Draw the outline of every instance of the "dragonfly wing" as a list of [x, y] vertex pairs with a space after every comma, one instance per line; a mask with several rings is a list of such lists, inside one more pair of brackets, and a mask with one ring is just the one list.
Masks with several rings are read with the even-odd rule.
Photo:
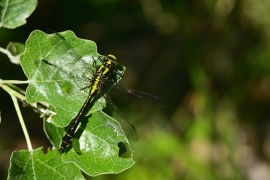
[[[90, 68], [89, 63], [86, 63], [85, 61], [76, 51], [64, 37], [57, 32], [53, 31], [54, 32], [50, 37], [50, 41], [53, 46], [53, 48], [50, 53], [55, 54], [57, 54], [57, 58], [50, 60], [50, 63], [57, 64], [61, 64], [62, 70], [66, 72], [66, 74], [72, 74], [72, 76], [82, 77], [86, 77], [89, 78], [93, 74], [93, 70]], [[79, 71], [77, 70], [80, 69]]]
[[112, 114], [111, 114], [113, 118], [117, 120], [121, 126], [127, 138], [133, 141], [138, 141], [138, 135], [137, 135], [135, 127], [130, 123], [128, 121], [122, 114], [117, 107], [113, 102], [108, 95], [104, 95], [104, 96], [106, 99], [108, 106], [110, 109]]
[[135, 90], [118, 84], [117, 84], [111, 88], [109, 92], [112, 96], [125, 103], [126, 103], [141, 107], [141, 106], [145, 107], [156, 108], [165, 108], [166, 106], [165, 102], [158, 97], [153, 95], [138, 91]]

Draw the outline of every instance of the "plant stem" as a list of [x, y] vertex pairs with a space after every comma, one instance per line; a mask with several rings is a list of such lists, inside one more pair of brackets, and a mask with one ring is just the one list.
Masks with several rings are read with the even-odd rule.
[[[1, 47], [0, 48], [0, 52], [1, 52], [7, 55], [11, 62], [15, 64], [19, 64], [20, 60], [20, 55], [13, 56], [10, 52], [10, 51]], [[0, 26], [1, 28], [1, 24]]]
[[29, 151], [32, 151], [32, 149], [33, 151], [32, 146], [28, 132], [23, 119], [18, 103], [17, 99], [16, 97], [11, 95], [11, 97], [13, 101], [15, 107], [19, 120], [20, 123], [24, 134], [25, 136], [26, 141], [28, 148]]
[[1, 80], [0, 78], [0, 84], [29, 84], [30, 81], [28, 80], [24, 81], [16, 80]]
[[4, 84], [1, 85], [4, 90], [9, 93], [11, 97], [15, 107], [15, 109], [17, 113], [19, 120], [20, 123], [25, 137], [28, 148], [29, 151], [33, 151], [32, 146], [28, 132], [23, 119], [19, 106], [18, 102], [16, 97], [21, 96], [19, 97], [24, 98], [24, 96], [23, 96], [19, 93], [15, 91], [8, 86]]
[[12, 57], [12, 55], [8, 50], [1, 47], [0, 48], [0, 52], [4, 53], [5, 54], [9, 57]]

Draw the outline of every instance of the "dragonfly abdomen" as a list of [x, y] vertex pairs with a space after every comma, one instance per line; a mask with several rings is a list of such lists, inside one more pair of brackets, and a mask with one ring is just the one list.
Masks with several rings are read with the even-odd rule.
[[65, 152], [66, 148], [72, 143], [72, 138], [80, 122], [86, 111], [87, 107], [95, 95], [100, 92], [100, 90], [102, 87], [104, 83], [104, 80], [107, 80], [111, 75], [113, 71], [113, 67], [115, 66], [114, 62], [108, 58], [104, 58], [103, 60], [103, 64], [101, 66], [97, 67], [97, 69], [93, 76], [92, 80], [90, 80], [91, 83], [89, 87], [90, 87], [90, 89], [88, 97], [84, 104], [75, 118], [71, 125], [69, 129], [62, 139], [61, 147], [59, 148], [59, 152], [61, 153]]

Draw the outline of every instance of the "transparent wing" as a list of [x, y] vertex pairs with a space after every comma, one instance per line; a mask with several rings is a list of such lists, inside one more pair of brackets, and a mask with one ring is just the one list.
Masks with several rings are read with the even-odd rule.
[[129, 104], [141, 107], [160, 108], [165, 108], [166, 106], [165, 102], [158, 97], [153, 95], [138, 91], [132, 89], [118, 84], [117, 84], [111, 88], [109, 92], [109, 94], [121, 101]]
[[[63, 71], [67, 73], [65, 74], [72, 74], [71, 78], [72, 77], [84, 77], [91, 78], [93, 71], [89, 65], [90, 64], [85, 62], [85, 61], [75, 50], [66, 40], [64, 37], [55, 31], [50, 30], [54, 32], [49, 39], [53, 47], [48, 56], [49, 57], [45, 59], [50, 63], [56, 66], [57, 66], [57, 64], [61, 65], [62, 72]], [[50, 60], [49, 56], [51, 54], [53, 58], [51, 59]]]
[[[47, 76], [52, 78], [50, 79], [53, 79], [54, 76], [59, 77], [59, 76], [55, 74], [60, 74], [60, 71], [62, 75], [69, 79], [72, 79], [74, 83], [75, 82], [80, 82], [89, 83], [89, 80], [90, 78], [86, 78], [73, 75], [72, 73], [68, 73], [64, 67], [63, 69], [63, 67], [56, 64], [51, 63], [47, 60], [43, 59], [40, 61], [45, 64], [46, 64], [46, 69], [50, 69], [51, 74]], [[93, 75], [89, 76], [91, 77]]]
[[118, 121], [122, 128], [125, 134], [128, 139], [134, 141], [138, 141], [138, 135], [137, 135], [135, 127], [130, 123], [128, 121], [122, 114], [117, 107], [110, 98], [107, 94], [104, 94], [104, 96], [106, 99], [107, 104], [111, 111], [111, 113], [112, 117]]

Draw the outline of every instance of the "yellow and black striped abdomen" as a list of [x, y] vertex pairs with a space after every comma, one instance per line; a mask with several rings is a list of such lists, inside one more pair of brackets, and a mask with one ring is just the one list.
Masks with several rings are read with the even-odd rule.
[[71, 144], [72, 140], [72, 138], [82, 118], [86, 111], [87, 107], [95, 95], [100, 92], [101, 89], [105, 82], [111, 75], [113, 71], [113, 67], [114, 67], [116, 62], [116, 58], [115, 57], [111, 55], [112, 56], [105, 56], [102, 60], [102, 65], [98, 67], [97, 67], [96, 71], [93, 75], [92, 79], [90, 81], [90, 89], [88, 97], [84, 104], [75, 118], [72, 123], [69, 129], [65, 135], [62, 139], [61, 148], [60, 146], [59, 152], [61, 153], [65, 152], [66, 148]]

